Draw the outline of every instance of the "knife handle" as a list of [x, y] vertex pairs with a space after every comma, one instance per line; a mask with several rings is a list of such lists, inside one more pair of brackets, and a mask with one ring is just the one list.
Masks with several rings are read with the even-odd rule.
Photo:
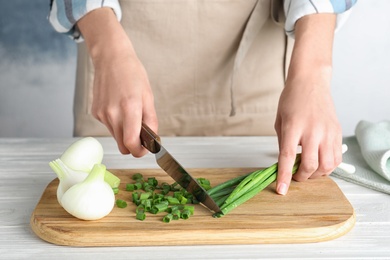
[[142, 123], [140, 137], [142, 145], [152, 153], [154, 153], [154, 154], [160, 151], [161, 147], [161, 144], [160, 137], [155, 133], [143, 122]]

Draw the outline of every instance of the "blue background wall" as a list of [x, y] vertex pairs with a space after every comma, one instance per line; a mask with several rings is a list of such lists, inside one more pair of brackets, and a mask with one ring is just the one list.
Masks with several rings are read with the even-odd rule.
[[[76, 57], [76, 44], [66, 36], [56, 33], [51, 27], [47, 19], [49, 8], [49, 0], [0, 0], [0, 137], [72, 137], [73, 122], [72, 107], [74, 90]], [[359, 0], [345, 25], [336, 34], [334, 49], [334, 70], [332, 88], [336, 107], [345, 135], [353, 135], [356, 124], [363, 119], [371, 121], [390, 120], [390, 17], [387, 12], [390, 8], [390, 0]]]
[[17, 137], [32, 136], [36, 137], [47, 136], [71, 136], [73, 127], [72, 118], [72, 106], [74, 89], [76, 53], [76, 44], [66, 36], [59, 34], [53, 30], [47, 19], [49, 11], [49, 0], [0, 0], [0, 137]]

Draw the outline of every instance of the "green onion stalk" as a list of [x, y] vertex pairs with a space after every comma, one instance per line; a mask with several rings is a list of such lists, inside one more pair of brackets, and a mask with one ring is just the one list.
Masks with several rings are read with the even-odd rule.
[[[246, 175], [240, 176], [220, 184], [208, 190], [208, 193], [214, 200], [221, 209], [221, 211], [214, 214], [213, 217], [222, 217], [240, 205], [244, 203], [256, 195], [277, 179], [278, 162], [267, 168], [259, 170], [257, 170]], [[295, 162], [292, 170], [292, 174], [295, 174], [298, 169], [301, 159], [300, 154], [297, 154]]]

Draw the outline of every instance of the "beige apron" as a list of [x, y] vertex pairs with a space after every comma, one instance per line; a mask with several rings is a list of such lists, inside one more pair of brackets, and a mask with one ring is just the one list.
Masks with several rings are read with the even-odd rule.
[[[274, 135], [274, 123], [279, 96], [284, 85], [285, 71], [289, 58], [287, 39], [282, 27], [275, 22], [278, 17], [281, 0], [130, 0], [121, 2], [123, 17], [121, 22], [130, 38], [139, 57], [146, 69], [153, 90], [159, 123], [159, 134], [163, 136], [181, 135], [190, 136], [213, 135]], [[84, 44], [79, 44], [77, 80], [74, 105], [75, 119], [74, 136], [104, 136], [109, 134], [107, 128], [91, 116], [92, 92], [94, 70]]]

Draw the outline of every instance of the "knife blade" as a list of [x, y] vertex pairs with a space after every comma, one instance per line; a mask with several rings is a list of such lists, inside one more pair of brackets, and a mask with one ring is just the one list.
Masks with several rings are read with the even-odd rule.
[[160, 137], [155, 133], [144, 123], [142, 123], [141, 132], [140, 136], [142, 145], [152, 153], [155, 154], [157, 164], [181, 186], [189, 192], [193, 194], [197, 200], [209, 209], [215, 212], [221, 212], [220, 208], [210, 196], [208, 195], [206, 190], [200, 185], [196, 179], [192, 177], [170, 153], [162, 146]]

